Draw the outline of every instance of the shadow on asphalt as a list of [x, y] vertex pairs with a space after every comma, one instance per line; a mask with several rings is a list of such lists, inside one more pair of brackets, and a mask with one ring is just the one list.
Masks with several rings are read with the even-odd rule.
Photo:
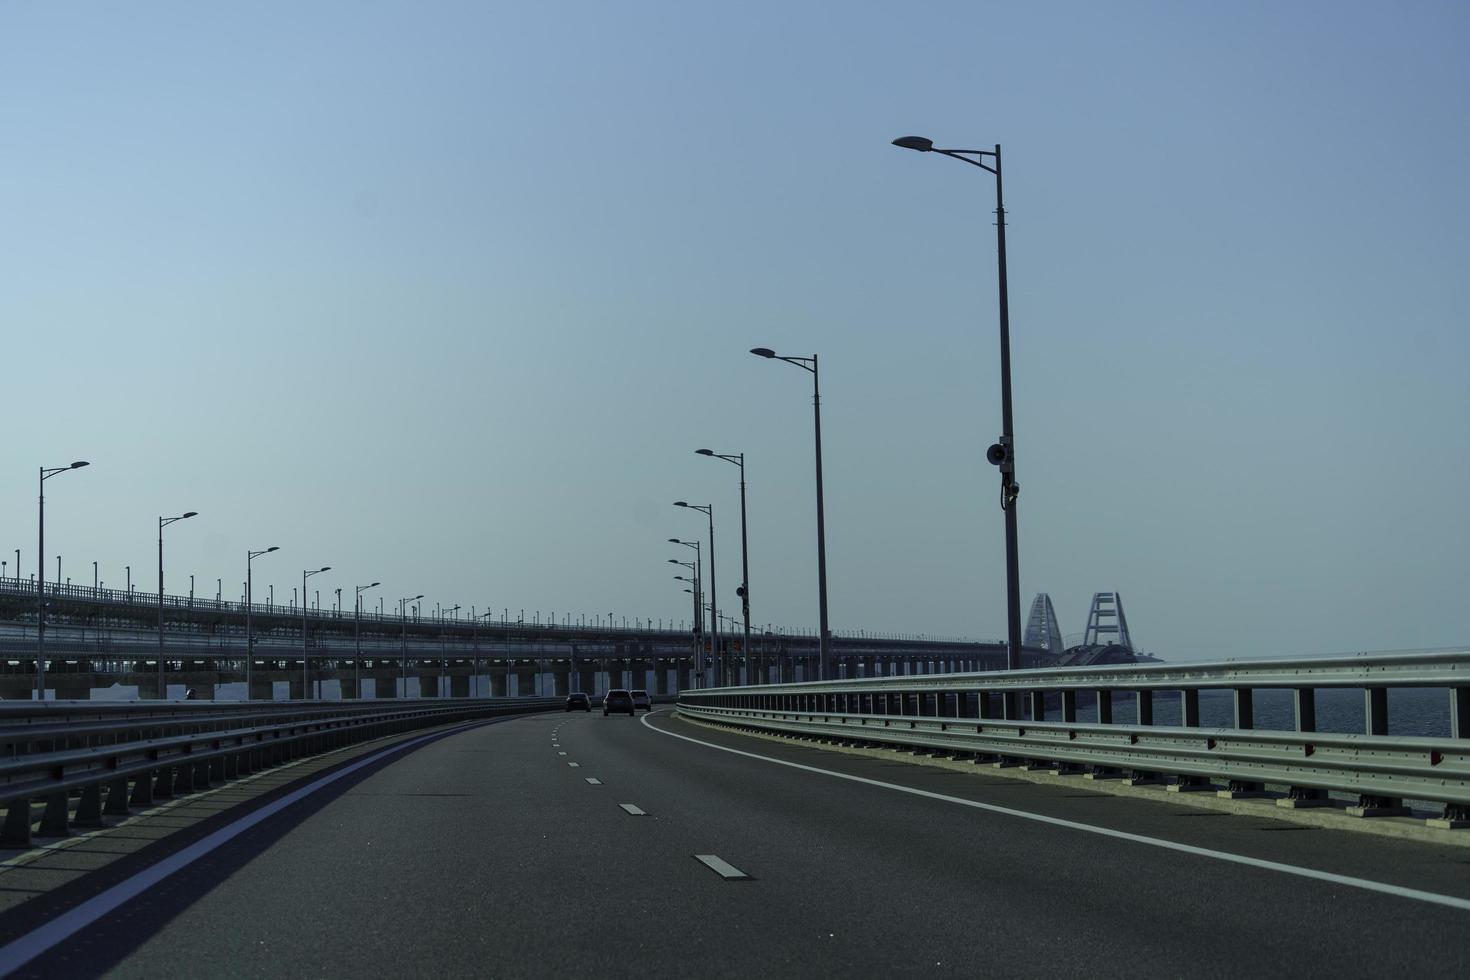
[[[47, 978], [97, 977], [107, 973], [214, 888], [313, 815], [403, 756], [465, 730], [460, 729], [443, 733], [367, 765], [274, 814], [150, 888], [8, 976]], [[299, 782], [290, 782], [261, 797], [209, 817], [197, 824], [8, 912], [0, 922], [0, 946], [25, 935], [168, 856], [301, 787]], [[321, 779], [359, 760], [351, 759], [313, 774], [308, 781]], [[200, 975], [220, 975], [219, 964], [200, 963]], [[526, 716], [491, 718], [472, 728], [496, 724]]]

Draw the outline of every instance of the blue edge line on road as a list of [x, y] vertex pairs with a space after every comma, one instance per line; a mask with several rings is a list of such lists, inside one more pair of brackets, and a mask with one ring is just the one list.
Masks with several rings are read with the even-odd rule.
[[947, 795], [766, 756], [686, 736], [649, 724], [646, 714], [641, 723], [654, 732], [710, 748], [786, 767], [916, 796], [1079, 831], [1230, 863], [1267, 870], [1433, 904], [1470, 912], [1470, 900], [1380, 882], [1195, 846], [1016, 809]]
[[0, 949], [0, 976], [8, 975], [100, 919], [151, 887], [265, 820], [312, 794], [388, 756], [414, 748], [426, 742], [492, 723], [488, 721], [478, 721], [450, 729], [428, 734], [393, 745], [315, 780], [257, 809], [100, 893]]
[[[317, 779], [257, 809], [84, 902], [0, 949], [0, 976], [7, 975], [99, 920], [136, 896], [277, 813], [337, 781], [387, 757], [492, 722], [480, 721], [414, 738], [382, 750]], [[641, 723], [651, 731], [701, 746], [789, 768], [966, 807], [1230, 863], [1268, 870], [1470, 912], [1470, 900], [1185, 844], [961, 798], [761, 755], [671, 732], [649, 724], [646, 714]]]

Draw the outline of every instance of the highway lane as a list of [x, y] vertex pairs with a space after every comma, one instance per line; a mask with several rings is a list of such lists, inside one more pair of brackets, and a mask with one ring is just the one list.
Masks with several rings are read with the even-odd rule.
[[[1348, 974], [1422, 968], [1463, 976], [1470, 967], [1469, 912], [1085, 833], [764, 761], [671, 737], [630, 719], [594, 715], [540, 715], [474, 729], [430, 743], [266, 820], [27, 966], [22, 975], [209, 976], [541, 976], [572, 973], [806, 976], [835, 973], [1035, 976], [1068, 973], [1221, 976], [1249, 973]], [[1317, 830], [1093, 793], [1080, 781], [1040, 787], [988, 771], [972, 775], [821, 751], [697, 727], [658, 712], [653, 727], [770, 758], [1163, 839], [1470, 899], [1470, 851]], [[695, 855], [715, 855], [750, 879], [724, 879]]]

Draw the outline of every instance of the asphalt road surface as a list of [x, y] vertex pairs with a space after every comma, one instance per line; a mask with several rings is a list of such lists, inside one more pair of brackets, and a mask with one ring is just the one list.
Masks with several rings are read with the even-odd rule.
[[[1416, 843], [1098, 794], [1081, 780], [1036, 786], [991, 770], [961, 773], [756, 739], [692, 725], [664, 710], [638, 719], [577, 713], [532, 716], [468, 728], [371, 763], [254, 824], [18, 968], [17, 976], [223, 977], [868, 976], [1357, 976], [1403, 974], [1470, 976], [1470, 849]], [[15, 921], [0, 941], [16, 940]]]

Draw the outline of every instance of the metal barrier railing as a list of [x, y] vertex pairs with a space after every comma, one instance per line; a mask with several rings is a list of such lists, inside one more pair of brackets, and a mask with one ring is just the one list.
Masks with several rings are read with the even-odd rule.
[[506, 714], [544, 711], [563, 706], [563, 698], [459, 700], [451, 704], [427, 704], [422, 701], [369, 704], [290, 702], [261, 703], [57, 702], [0, 705], [0, 804], [7, 810], [0, 826], [0, 846], [30, 846], [34, 825], [33, 804], [43, 804], [38, 831], [43, 836], [66, 836], [72, 827], [100, 827], [105, 816], [124, 817], [132, 807], [149, 807], [157, 800], [194, 792], [304, 756], [410, 730]]
[[[899, 677], [681, 692], [678, 709], [689, 716], [759, 730], [861, 744], [896, 746], [937, 753], [955, 753], [1004, 765], [1020, 764], [1151, 783], [1173, 776], [1175, 790], [1212, 789], [1217, 781], [1230, 796], [1267, 795], [1268, 786], [1279, 787], [1283, 806], [1326, 806], [1329, 791], [1358, 794], [1357, 816], [1407, 815], [1403, 800], [1428, 801], [1445, 807], [1437, 826], [1470, 826], [1470, 649], [1328, 658], [1038, 670]], [[1388, 691], [1396, 687], [1441, 690], [1450, 737], [1389, 735]], [[1362, 689], [1362, 734], [1318, 732], [1316, 704], [1319, 690]], [[1291, 692], [1293, 730], [1259, 729], [1255, 723], [1256, 692], [1279, 689]], [[1201, 726], [1201, 691], [1228, 691], [1233, 719], [1228, 726]], [[1179, 725], [1154, 724], [1155, 694], [1179, 691]], [[1132, 722], [1116, 721], [1113, 707], [1123, 694], [1133, 701]], [[1082, 698], [1090, 709], [1078, 715]]]

